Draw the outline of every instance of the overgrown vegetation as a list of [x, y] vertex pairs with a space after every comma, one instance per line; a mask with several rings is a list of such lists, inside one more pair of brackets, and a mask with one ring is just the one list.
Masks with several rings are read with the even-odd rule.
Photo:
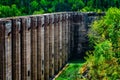
[[79, 80], [80, 76], [78, 70], [79, 72], [79, 68], [81, 68], [81, 67], [84, 63], [84, 61], [80, 60], [72, 60], [74, 61], [70, 61], [67, 67], [55, 80], [77, 80], [78, 79]]
[[0, 0], [0, 17], [5, 17], [16, 16], [23, 15], [38, 14], [48, 13], [55, 12], [70, 11], [82, 11], [86, 12], [87, 11], [98, 11], [96, 12], [106, 11], [108, 8], [113, 7], [118, 7], [119, 9], [120, 5], [120, 0]]
[[106, 12], [106, 16], [104, 16], [101, 20], [95, 21], [92, 25], [92, 26], [88, 35], [90, 40], [90, 43], [91, 47], [94, 47], [94, 49], [88, 52], [88, 57], [86, 57], [87, 61], [84, 67], [83, 68], [85, 67], [88, 72], [87, 71], [86, 76], [83, 76], [83, 79], [88, 80], [115, 80], [120, 79], [120, 9], [116, 8], [111, 8]]

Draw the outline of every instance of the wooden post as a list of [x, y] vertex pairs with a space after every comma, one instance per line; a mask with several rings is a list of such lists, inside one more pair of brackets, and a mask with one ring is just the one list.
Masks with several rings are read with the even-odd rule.
[[6, 62], [5, 64], [6, 60], [5, 57], [6, 59], [5, 54], [6, 56], [5, 49], [5, 29], [4, 22], [2, 21], [0, 21], [0, 80], [6, 80]]
[[17, 24], [18, 19], [12, 19], [12, 80], [20, 80], [20, 49], [19, 51], [20, 47], [20, 43], [18, 42], [20, 42], [19, 33], [19, 28], [20, 30], [18, 23]]
[[37, 17], [31, 17], [31, 80], [37, 80], [37, 30], [36, 29], [37, 25], [36, 21], [37, 23], [36, 18]]
[[27, 19], [23, 18], [21, 20], [21, 80], [27, 80], [27, 48], [26, 43], [27, 45], [26, 38], [26, 31], [27, 27], [26, 24], [26, 20]]

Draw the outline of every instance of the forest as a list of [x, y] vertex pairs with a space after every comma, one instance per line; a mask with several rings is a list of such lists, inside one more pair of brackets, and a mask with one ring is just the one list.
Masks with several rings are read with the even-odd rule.
[[18, 16], [25, 15], [40, 14], [47, 13], [56, 12], [71, 11], [83, 11], [81, 12], [93, 11], [97, 12], [106, 11], [108, 8], [113, 7], [118, 7], [119, 9], [120, 4], [120, 0], [0, 0], [0, 17], [9, 17]]

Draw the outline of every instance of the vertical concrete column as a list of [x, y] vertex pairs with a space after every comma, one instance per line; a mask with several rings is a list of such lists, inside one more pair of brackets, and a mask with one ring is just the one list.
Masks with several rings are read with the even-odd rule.
[[53, 46], [52, 44], [53, 40], [52, 42], [53, 38], [53, 34], [54, 30], [51, 28], [53, 27], [52, 24], [52, 18], [55, 18], [51, 16], [53, 15], [49, 15], [49, 72], [50, 78], [51, 80], [54, 74], [53, 67], [53, 56], [52, 47], [53, 49], [52, 45]]
[[64, 13], [64, 42], [65, 54], [65, 59], [64, 63], [65, 65], [67, 59], [67, 55], [66, 46], [67, 48], [66, 43], [66, 21], [67, 23], [66, 18], [66, 13]]
[[26, 31], [27, 27], [26, 24], [26, 20], [27, 19], [23, 18], [21, 20], [21, 80], [27, 80], [27, 48], [26, 43], [27, 45], [26, 38]]
[[26, 25], [27, 26], [26, 33], [26, 43], [27, 41], [26, 45], [27, 49], [26, 48], [27, 58], [27, 80], [30, 80], [31, 78], [31, 19], [29, 18], [27, 18]]
[[20, 47], [20, 42], [19, 44], [20, 40], [19, 35], [19, 30], [20, 28], [17, 22], [18, 22], [18, 19], [12, 19], [12, 80], [20, 80], [20, 49], [19, 51]]
[[62, 14], [59, 14], [59, 57], [60, 59], [59, 66], [60, 70], [62, 67]]
[[12, 52], [12, 44], [11, 31], [11, 20], [7, 20], [5, 23], [5, 46], [6, 60], [6, 79], [8, 80], [12, 80], [12, 60], [11, 56]]
[[41, 66], [42, 62], [41, 57], [41, 17], [39, 15], [37, 18], [37, 80], [41, 80], [41, 74], [42, 76], [41, 71], [42, 73]]
[[71, 57], [73, 55], [74, 51], [73, 52], [74, 48], [74, 32], [73, 19], [73, 13], [70, 14], [71, 18], [70, 16], [71, 21], [70, 32], [70, 47]]
[[44, 31], [45, 33], [44, 26], [45, 22], [44, 21], [44, 16], [41, 16], [41, 26], [42, 24], [41, 31], [41, 71], [42, 69], [41, 74], [41, 80], [44, 80], [44, 76], [45, 78], [44, 73], [44, 49], [45, 51], [44, 46], [44, 41], [45, 43], [44, 38], [44, 33], [45, 35]]
[[54, 21], [55, 19], [54, 24], [54, 45], [55, 43], [54, 48], [54, 64], [55, 74], [57, 74], [58, 70], [58, 31], [57, 33], [58, 29], [57, 18], [57, 14], [54, 14]]
[[58, 29], [57, 27], [58, 31], [57, 29], [58, 37], [58, 72], [60, 69], [60, 14], [57, 14], [58, 18], [57, 17]]
[[31, 80], [37, 80], [37, 32], [36, 28], [37, 26], [37, 22], [36, 24], [37, 20], [36, 17], [31, 17]]
[[54, 53], [55, 55], [54, 48], [54, 44], [55, 46], [54, 41], [54, 15], [52, 13], [51, 17], [52, 21], [52, 26], [51, 30], [52, 34], [51, 32], [52, 36], [52, 68], [51, 69], [53, 70], [50, 70], [52, 74], [52, 77], [54, 77]]
[[45, 72], [44, 75], [44, 77], [45, 75], [44, 80], [49, 80], [49, 25], [48, 27], [49, 21], [49, 16], [48, 15], [44, 15], [44, 23], [45, 21], [44, 27], [44, 31], [45, 29], [44, 34], [44, 65], [45, 63], [44, 68]]
[[0, 21], [0, 80], [6, 80], [6, 60], [5, 57], [6, 59], [5, 55], [6, 57], [5, 48], [5, 29], [4, 22], [2, 21]]
[[63, 57], [62, 61], [63, 67], [65, 64], [65, 55], [66, 57], [65, 50], [65, 14], [63, 12], [62, 17], [62, 53]]
[[68, 59], [70, 59], [70, 25], [72, 25], [70, 21], [70, 13], [68, 13]]
[[68, 60], [68, 13], [66, 13], [65, 16], [65, 20], [66, 24], [65, 29], [65, 38], [66, 36], [65, 40], [66, 44], [65, 42], [66, 54], [66, 64]]

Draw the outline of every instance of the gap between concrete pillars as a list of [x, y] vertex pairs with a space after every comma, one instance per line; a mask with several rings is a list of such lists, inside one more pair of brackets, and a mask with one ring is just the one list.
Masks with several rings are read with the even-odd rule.
[[41, 26], [42, 28], [41, 23], [41, 17], [39, 15], [37, 18], [37, 62], [38, 60], [37, 65], [37, 80], [41, 80], [41, 74], [42, 76], [41, 71], [42, 71], [41, 68], [42, 61], [41, 56], [42, 58], [41, 53]]
[[3, 21], [0, 21], [0, 80], [6, 80], [6, 62], [5, 59], [6, 61], [5, 57], [6, 59], [5, 55], [6, 57], [5, 50], [5, 26]]
[[44, 27], [44, 31], [45, 29], [44, 34], [44, 71], [45, 69], [44, 77], [45, 75], [44, 80], [49, 80], [49, 25], [48, 27], [49, 20], [49, 16], [48, 15], [44, 15], [44, 23], [45, 21]]
[[12, 19], [12, 80], [20, 80], [20, 49], [19, 51], [20, 47], [20, 39], [19, 36], [20, 38], [19, 31], [20, 27], [18, 23], [18, 19]]
[[54, 21], [55, 19], [54, 24], [54, 45], [55, 43], [54, 48], [54, 66], [55, 74], [57, 74], [58, 70], [58, 34], [57, 29], [58, 31], [57, 27], [58, 29], [57, 18], [57, 14], [54, 14]]
[[36, 21], [37, 23], [36, 17], [31, 17], [31, 80], [37, 80], [37, 30], [36, 29], [37, 25]]

